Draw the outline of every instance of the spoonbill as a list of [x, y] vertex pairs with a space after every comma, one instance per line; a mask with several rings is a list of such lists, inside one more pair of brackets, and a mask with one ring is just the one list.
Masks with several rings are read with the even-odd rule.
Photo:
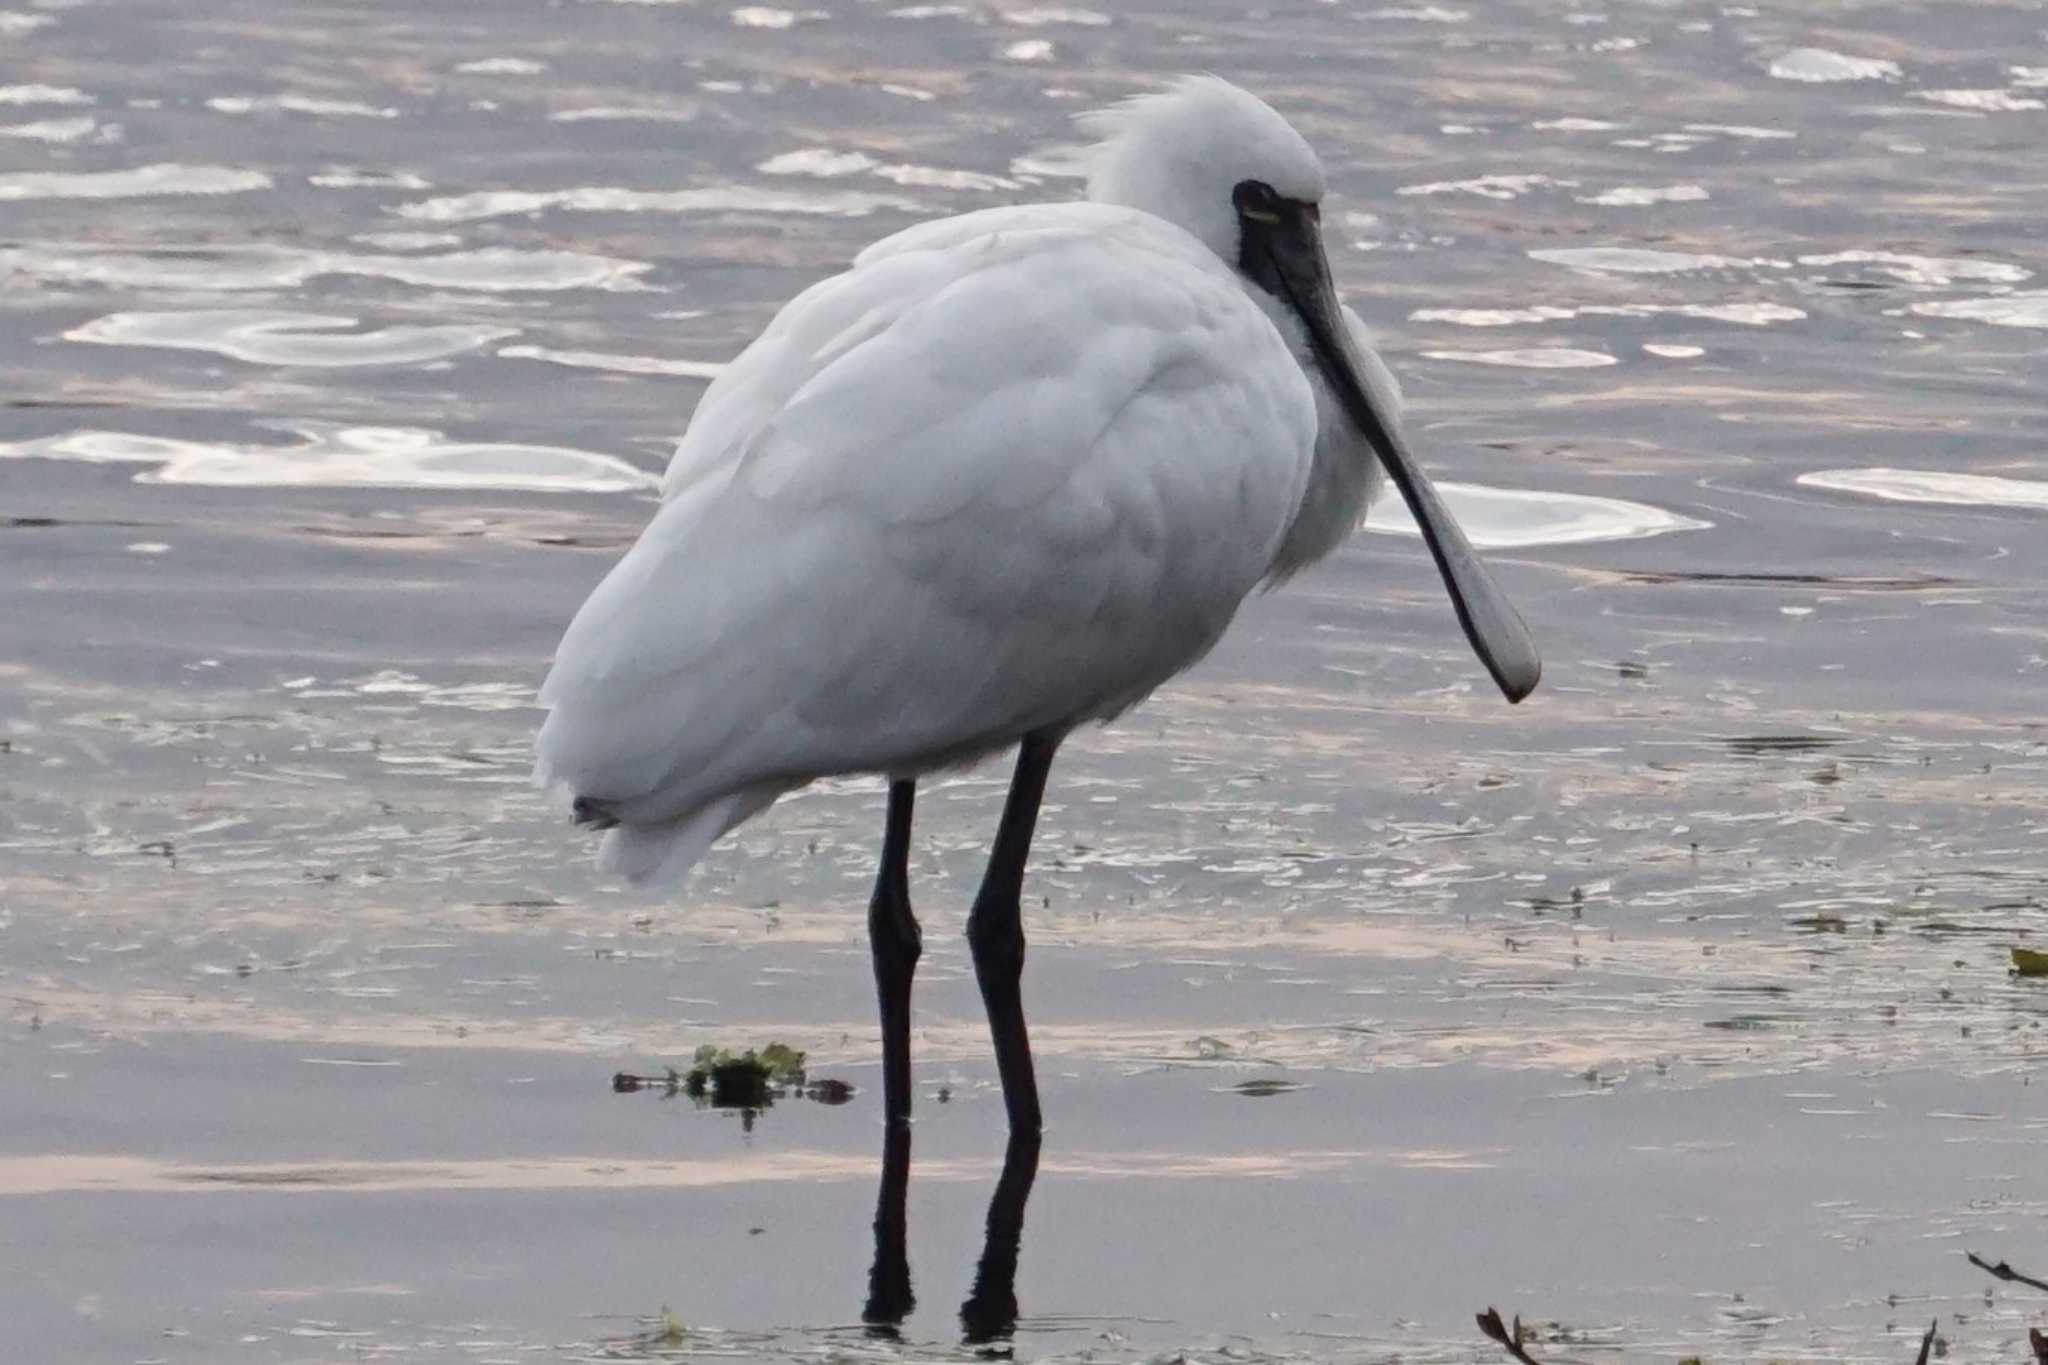
[[1510, 702], [1526, 697], [1541, 674], [1535, 643], [1424, 475], [1401, 430], [1398, 388], [1335, 293], [1319, 227], [1326, 176], [1305, 139], [1265, 102], [1222, 79], [1202, 75], [1081, 118], [1094, 146], [1085, 201], [1000, 207], [927, 222], [888, 236], [794, 299], [707, 388], [666, 473], [660, 510], [571, 621], [543, 687], [536, 781], [567, 796], [577, 822], [604, 831], [597, 867], [637, 883], [679, 877], [722, 835], [815, 778], [872, 771], [888, 778], [887, 817], [868, 919], [883, 1038], [885, 1111], [893, 1123], [910, 1113], [909, 1007], [921, 943], [906, 868], [918, 778], [1018, 746], [1014, 777], [966, 928], [1012, 1132], [1038, 1132], [1041, 1116], [1019, 987], [1026, 949], [1019, 904], [1029, 846], [1055, 751], [1077, 725], [1114, 718], [1210, 651], [1252, 589], [1283, 580], [1339, 545], [1390, 474], [1418, 523], [1470, 644]]

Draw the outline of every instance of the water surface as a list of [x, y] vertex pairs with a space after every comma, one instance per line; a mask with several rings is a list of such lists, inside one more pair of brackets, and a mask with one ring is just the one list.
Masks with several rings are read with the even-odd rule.
[[[747, 827], [677, 896], [635, 896], [593, 884], [582, 843], [526, 787], [533, 692], [561, 626], [649, 514], [655, 478], [706, 382], [786, 300], [880, 234], [929, 216], [1077, 192], [1072, 115], [1189, 69], [1215, 69], [1272, 98], [1324, 153], [1335, 270], [1409, 393], [1412, 433], [1544, 644], [1545, 689], [1511, 712], [1468, 657], [1422, 549], [1389, 507], [1333, 561], [1249, 607], [1218, 653], [1115, 728], [1077, 735], [1056, 770], [1031, 884], [1029, 1002], [1051, 1123], [1014, 1266], [1015, 1352], [1037, 1358], [1485, 1359], [1471, 1314], [1490, 1304], [1544, 1326], [1537, 1355], [1906, 1361], [1937, 1315], [1951, 1360], [2013, 1360], [2040, 1305], [1966, 1265], [1963, 1250], [2048, 1267], [2040, 982], [2009, 975], [2010, 952], [2048, 934], [2048, 518], [2040, 232], [2048, 30], [2031, 4], [1113, 5], [350, 4], [92, 0], [0, 11], [0, 1228], [12, 1349], [36, 1360], [605, 1359], [713, 1354], [792, 1359], [963, 1352], [962, 1304], [1001, 1304], [1005, 1239], [985, 1240], [1003, 1152], [1001, 1110], [959, 930], [1005, 783], [998, 769], [937, 781], [921, 803], [913, 888], [926, 925], [900, 1337], [868, 1335], [861, 1312], [902, 1278], [872, 1233], [890, 1189], [862, 914], [883, 797], [873, 781], [826, 782]], [[610, 1075], [775, 1038], [859, 1093], [738, 1116], [609, 1089]]]

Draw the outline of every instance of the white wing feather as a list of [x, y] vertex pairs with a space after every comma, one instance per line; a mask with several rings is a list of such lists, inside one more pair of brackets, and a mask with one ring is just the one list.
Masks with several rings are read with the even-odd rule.
[[851, 270], [800, 294], [708, 390], [668, 473], [660, 512], [571, 623], [544, 689], [539, 776], [606, 803], [619, 819], [603, 860], [629, 876], [677, 871], [729, 827], [815, 776], [855, 770], [909, 774], [994, 751], [1030, 730], [1114, 715], [1207, 651], [1268, 567], [1307, 486], [1316, 403], [1286, 343], [1228, 269], [1194, 239], [1148, 214], [1080, 203], [993, 210], [919, 226], [871, 247]]

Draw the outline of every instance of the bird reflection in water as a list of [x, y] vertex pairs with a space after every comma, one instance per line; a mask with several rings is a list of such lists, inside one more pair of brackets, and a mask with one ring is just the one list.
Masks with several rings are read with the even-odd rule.
[[[1013, 1131], [988, 1212], [984, 1246], [971, 1291], [959, 1312], [965, 1343], [983, 1345], [1008, 1341], [1019, 1317], [1015, 1283], [1026, 1206], [1038, 1171], [1041, 1141], [1038, 1131]], [[906, 1242], [906, 1203], [910, 1165], [910, 1124], [897, 1120], [887, 1125], [874, 1229], [875, 1255], [869, 1278], [869, 1295], [862, 1315], [871, 1335], [893, 1339], [900, 1336], [900, 1325], [915, 1307]]]

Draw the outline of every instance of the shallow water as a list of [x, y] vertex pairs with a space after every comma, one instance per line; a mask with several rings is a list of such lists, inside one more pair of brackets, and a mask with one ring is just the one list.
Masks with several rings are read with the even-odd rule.
[[[1050, 1124], [1014, 1270], [1020, 1356], [1488, 1359], [1470, 1315], [1489, 1304], [1542, 1326], [1535, 1354], [1907, 1360], [1936, 1316], [1951, 1359], [2013, 1360], [2040, 1301], [1966, 1265], [1962, 1250], [2048, 1268], [2039, 1071], [2048, 985], [2009, 975], [2010, 950], [2048, 934], [2048, 406], [2041, 401], [2048, 28], [2037, 4], [1130, 5], [530, 3], [424, 7], [91, 0], [0, 10], [0, 1233], [7, 1353], [35, 1360], [826, 1358], [963, 1353], [961, 1304], [1001, 1302], [1003, 1236], [983, 1262], [1003, 1121], [959, 928], [1005, 781], [994, 769], [934, 783], [919, 808], [918, 1114], [905, 1211], [912, 1308], [897, 1340], [864, 1332], [884, 1150], [862, 914], [883, 796], [875, 782], [823, 783], [738, 834], [679, 897], [607, 891], [525, 783], [533, 690], [561, 625], [648, 514], [653, 481], [705, 382], [788, 297], [881, 233], [926, 216], [1074, 192], [1072, 113], [1196, 67], [1264, 92], [1305, 129], [1331, 168], [1334, 267], [1408, 390], [1413, 435], [1545, 646], [1546, 687], [1510, 712], [1474, 666], [1398, 508], [1286, 591], [1254, 601], [1216, 655], [1116, 727], [1076, 736], [1057, 767], [1032, 878], [1030, 1004]], [[845, 1106], [786, 1100], [753, 1119], [608, 1088], [610, 1075], [778, 1038], [860, 1090]]]

